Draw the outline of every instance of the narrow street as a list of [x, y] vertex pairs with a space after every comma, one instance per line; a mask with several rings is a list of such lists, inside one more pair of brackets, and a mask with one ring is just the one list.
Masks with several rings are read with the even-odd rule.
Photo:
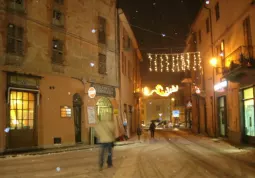
[[177, 178], [192, 177], [196, 178], [201, 177], [255, 177], [255, 153], [253, 147], [248, 150], [236, 148], [222, 141], [214, 140], [210, 138], [197, 136], [189, 134], [183, 131], [157, 131], [155, 139], [150, 139], [147, 132], [144, 133], [140, 143], [136, 141], [134, 144], [123, 146], [118, 146], [114, 148], [114, 152], [113, 159], [114, 167], [110, 168], [104, 167], [103, 172], [98, 170], [98, 148], [45, 155], [8, 157], [0, 159], [0, 172], [1, 178], [23, 178], [46, 177], [66, 177], [79, 178], [94, 177], [137, 178], [160, 178], [175, 177]]

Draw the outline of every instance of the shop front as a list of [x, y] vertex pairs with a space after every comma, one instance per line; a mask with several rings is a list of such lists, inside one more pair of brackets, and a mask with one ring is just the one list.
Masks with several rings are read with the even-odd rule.
[[[118, 116], [118, 112], [115, 111], [118, 110], [118, 105], [116, 99], [116, 88], [112, 86], [100, 84], [92, 83], [89, 87], [88, 91], [93, 90], [95, 94], [92, 97], [89, 91], [88, 94], [88, 101], [87, 105], [88, 119], [88, 123], [90, 127], [90, 144], [96, 144], [100, 142], [96, 136], [96, 134], [94, 128], [95, 124], [103, 120], [109, 120], [115, 123], [115, 126], [118, 126]], [[96, 114], [91, 114], [94, 112]]]
[[38, 141], [37, 137], [38, 133], [37, 123], [38, 115], [38, 110], [40, 94], [39, 85], [40, 77], [20, 75], [13, 73], [8, 73], [7, 80], [7, 119], [5, 132], [7, 133], [6, 147], [7, 149], [28, 148], [35, 147], [38, 145]]
[[251, 87], [242, 89], [241, 92], [242, 104], [241, 111], [242, 116], [243, 134], [243, 138], [245, 142], [250, 143], [255, 143], [255, 111], [255, 106], [254, 102], [255, 90], [254, 86]]

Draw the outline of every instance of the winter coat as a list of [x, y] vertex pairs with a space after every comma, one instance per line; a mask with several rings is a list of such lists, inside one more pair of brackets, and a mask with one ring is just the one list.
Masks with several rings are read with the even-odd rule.
[[96, 135], [99, 139], [99, 142], [102, 143], [107, 143], [114, 142], [115, 140], [115, 130], [113, 121], [100, 121], [95, 127]]

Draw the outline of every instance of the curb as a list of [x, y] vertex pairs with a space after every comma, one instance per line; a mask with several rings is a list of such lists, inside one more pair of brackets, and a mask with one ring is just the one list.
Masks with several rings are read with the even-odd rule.
[[[92, 145], [94, 146], [87, 145], [89, 146], [79, 147], [78, 147], [60, 148], [56, 148], [48, 150], [46, 149], [42, 151], [34, 152], [23, 153], [13, 154], [6, 154], [0, 155], [0, 159], [8, 158], [12, 158], [22, 156], [30, 156], [41, 155], [52, 154], [56, 154], [64, 152], [69, 152], [74, 151], [85, 150], [95, 148], [99, 148], [99, 145]], [[116, 144], [115, 147], [129, 145], [139, 143], [141, 142], [134, 142], [122, 143], [120, 142]]]

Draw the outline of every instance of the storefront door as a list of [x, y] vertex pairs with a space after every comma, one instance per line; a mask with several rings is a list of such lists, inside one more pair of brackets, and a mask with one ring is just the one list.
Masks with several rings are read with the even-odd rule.
[[226, 97], [224, 96], [220, 97], [218, 99], [218, 118], [220, 133], [221, 136], [227, 136], [227, 122], [226, 107]]
[[10, 130], [7, 136], [7, 148], [9, 149], [20, 148], [30, 148], [34, 146], [37, 146], [37, 140], [36, 119], [36, 93], [25, 91], [18, 91], [12, 90], [9, 94], [10, 102], [9, 109], [8, 107], [9, 112], [8, 113], [9, 115], [8, 126]]
[[245, 131], [245, 135], [249, 137], [255, 137], [255, 127], [254, 110], [254, 90], [253, 88], [249, 88], [244, 90], [244, 116], [245, 122], [244, 120]]

